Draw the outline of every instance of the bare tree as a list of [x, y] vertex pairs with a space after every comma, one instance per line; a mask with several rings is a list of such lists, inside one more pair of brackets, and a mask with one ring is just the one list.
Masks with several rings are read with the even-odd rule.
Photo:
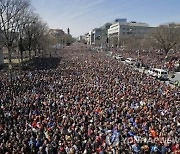
[[51, 38], [53, 37], [49, 34], [47, 33], [43, 33], [45, 34], [40, 38], [38, 42], [40, 49], [43, 58], [44, 54], [49, 54], [50, 58], [52, 54], [52, 50], [57, 49], [58, 48], [54, 48], [54, 38]]
[[5, 40], [5, 44], [8, 50], [9, 62], [11, 65], [11, 58], [12, 54], [13, 44], [18, 38], [18, 29], [20, 24], [20, 20], [22, 16], [26, 11], [26, 10], [30, 5], [28, 0], [1, 0], [0, 3], [0, 30], [4, 36]]
[[48, 42], [49, 38], [48, 33], [48, 27], [46, 23], [40, 20], [38, 20], [34, 26], [35, 26], [33, 39], [32, 46], [32, 47], [35, 51], [35, 55], [37, 54], [36, 51], [38, 50], [40, 54], [40, 50], [45, 49], [43, 48], [45, 44], [46, 47], [50, 45]]
[[1, 32], [0, 33], [0, 51], [4, 46], [5, 45], [4, 38]]
[[141, 42], [142, 38], [137, 35], [131, 35], [131, 36], [124, 39], [124, 43], [125, 43], [127, 49], [133, 50], [137, 50], [141, 49]]
[[29, 29], [26, 29], [27, 35], [26, 34], [27, 38], [28, 48], [29, 51], [33, 50], [35, 51], [35, 55], [37, 55], [37, 50], [40, 55], [40, 53], [44, 48], [45, 50], [44, 46], [48, 47], [49, 45], [48, 41], [49, 39], [48, 32], [48, 28], [47, 24], [43, 22], [40, 18], [37, 18], [37, 19], [32, 25], [27, 27]]
[[20, 22], [18, 30], [19, 37], [18, 40], [18, 50], [19, 48], [21, 62], [23, 62], [23, 54], [25, 50], [28, 50], [27, 43], [25, 42], [27, 42], [26, 27], [30, 22], [29, 22], [31, 18], [32, 12], [31, 7], [28, 11], [23, 14], [20, 20]]
[[4, 39], [2, 33], [0, 31], [0, 66], [2, 64], [4, 60], [3, 55], [3, 51], [4, 43]]
[[161, 27], [154, 28], [150, 34], [150, 37], [149, 35], [151, 45], [157, 48], [162, 49], [163, 49], [165, 53], [165, 57], [166, 57], [168, 53], [171, 50], [169, 49], [175, 48], [177, 44], [178, 44], [180, 40], [180, 35], [179, 37], [180, 31], [180, 29], [179, 28], [175, 28], [166, 26], [159, 26]]
[[32, 51], [36, 52], [35, 53], [35, 57], [37, 55], [38, 43], [43, 35], [44, 35], [44, 33], [48, 31], [46, 23], [42, 22], [39, 16], [37, 15], [32, 12], [29, 14], [26, 15], [28, 16], [25, 16], [24, 24], [21, 24], [21, 28], [19, 32], [19, 37], [20, 35], [19, 42], [19, 48], [21, 52], [21, 60], [23, 55], [22, 55], [24, 50], [27, 50], [29, 53], [29, 58], [33, 57], [32, 56]]
[[24, 33], [25, 43], [23, 44], [26, 44], [26, 47], [29, 52], [29, 57], [30, 59], [32, 55], [31, 55], [32, 53], [31, 52], [33, 49], [33, 45], [36, 43], [37, 39], [38, 35], [37, 37], [39, 31], [39, 27], [41, 26], [40, 24], [39, 17], [36, 15], [32, 13], [30, 17], [28, 18], [28, 22], [27, 22], [25, 27], [24, 29]]

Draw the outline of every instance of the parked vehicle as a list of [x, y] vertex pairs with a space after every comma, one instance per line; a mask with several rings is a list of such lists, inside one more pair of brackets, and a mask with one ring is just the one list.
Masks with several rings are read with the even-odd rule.
[[135, 62], [135, 66], [138, 68], [141, 68], [139, 67], [143, 65], [139, 62]]
[[154, 69], [148, 70], [148, 72], [150, 75], [159, 79], [167, 80], [168, 78], [168, 72], [165, 70], [156, 68], [152, 68]]
[[155, 74], [154, 69], [150, 69], [147, 71], [149, 75], [154, 76], [155, 76]]
[[113, 58], [119, 60], [124, 61], [126, 59], [120, 55], [114, 55]]
[[124, 61], [125, 61], [125, 58], [124, 57], [120, 57], [119, 60]]
[[177, 68], [179, 67], [180, 63], [179, 61], [177, 61], [174, 63], [174, 67]]
[[171, 79], [169, 83], [175, 86], [180, 87], [180, 82], [177, 80], [174, 81], [172, 80]]
[[135, 60], [131, 58], [128, 58], [124, 61], [128, 64], [133, 65], [137, 62]]

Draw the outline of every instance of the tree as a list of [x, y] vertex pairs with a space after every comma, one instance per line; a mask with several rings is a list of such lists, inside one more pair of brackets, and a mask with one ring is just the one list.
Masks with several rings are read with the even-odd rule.
[[73, 36], [69, 34], [65, 34], [66, 44], [67, 45], [69, 45], [73, 43], [74, 41], [75, 40], [71, 37]]
[[13, 45], [18, 38], [18, 29], [20, 25], [20, 20], [23, 14], [26, 12], [30, 5], [28, 0], [1, 0], [0, 3], [0, 30], [3, 35], [5, 39], [5, 44], [8, 50], [9, 63], [11, 64], [11, 59], [13, 47]]
[[21, 17], [18, 32], [19, 36], [18, 41], [18, 48], [20, 52], [20, 58], [22, 63], [23, 61], [23, 52], [26, 50], [28, 50], [27, 43], [26, 44], [27, 40], [26, 42], [27, 37], [26, 32], [26, 27], [29, 23], [30, 17], [32, 13], [30, 9], [28, 12], [27, 12]]
[[48, 32], [48, 28], [47, 24], [39, 19], [34, 25], [34, 32], [33, 30], [34, 34], [32, 36], [32, 49], [34, 49], [35, 53], [36, 56], [36, 51], [38, 50], [40, 54], [40, 50], [41, 50], [45, 49], [42, 47], [47, 46], [45, 47], [49, 46], [49, 44], [47, 40], [49, 40]]
[[41, 54], [43, 58], [44, 54], [49, 54], [51, 58], [51, 56], [52, 52], [51, 52], [54, 46], [54, 38], [51, 37], [53, 36], [48, 33], [44, 33], [40, 39], [39, 38], [38, 44], [38, 48], [39, 46], [38, 50], [41, 51]]
[[168, 53], [171, 50], [169, 49], [175, 48], [177, 44], [178, 44], [180, 40], [180, 35], [179, 37], [180, 31], [180, 29], [179, 28], [169, 27], [164, 25], [153, 29], [152, 32], [151, 32], [149, 37], [151, 41], [150, 42], [152, 45], [153, 46], [159, 49], [163, 49], [165, 53], [165, 57], [166, 57]]
[[4, 46], [5, 45], [4, 38], [1, 32], [0, 33], [0, 51]]
[[133, 34], [129, 37], [123, 39], [125, 40], [123, 40], [125, 44], [127, 49], [132, 50], [137, 50], [141, 49], [141, 42], [142, 38], [140, 36], [136, 35], [133, 35]]
[[31, 12], [25, 16], [25, 20], [24, 24], [20, 24], [22, 25], [20, 30], [19, 33], [20, 36], [19, 41], [19, 49], [21, 53], [21, 58], [22, 60], [23, 51], [27, 50], [29, 53], [29, 58], [33, 57], [32, 56], [32, 51], [36, 52], [35, 53], [35, 57], [37, 55], [38, 45], [41, 40], [41, 36], [42, 38], [44, 34], [47, 33], [48, 29], [46, 23], [42, 22], [40, 18], [37, 14], [35, 14], [32, 12]]
[[0, 31], [0, 66], [3, 62], [3, 51], [4, 43], [4, 39], [2, 33]]

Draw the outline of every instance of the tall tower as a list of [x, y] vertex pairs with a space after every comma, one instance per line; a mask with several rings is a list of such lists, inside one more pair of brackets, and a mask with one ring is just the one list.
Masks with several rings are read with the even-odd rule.
[[67, 32], [68, 36], [70, 33], [70, 29], [68, 27]]

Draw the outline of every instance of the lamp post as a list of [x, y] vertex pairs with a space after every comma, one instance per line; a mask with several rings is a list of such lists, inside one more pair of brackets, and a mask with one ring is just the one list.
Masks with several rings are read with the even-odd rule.
[[11, 86], [12, 84], [12, 67], [11, 63], [9, 63], [9, 68], [10, 78]]
[[139, 63], [139, 48], [137, 51], [138, 56], [137, 59], [137, 63]]

